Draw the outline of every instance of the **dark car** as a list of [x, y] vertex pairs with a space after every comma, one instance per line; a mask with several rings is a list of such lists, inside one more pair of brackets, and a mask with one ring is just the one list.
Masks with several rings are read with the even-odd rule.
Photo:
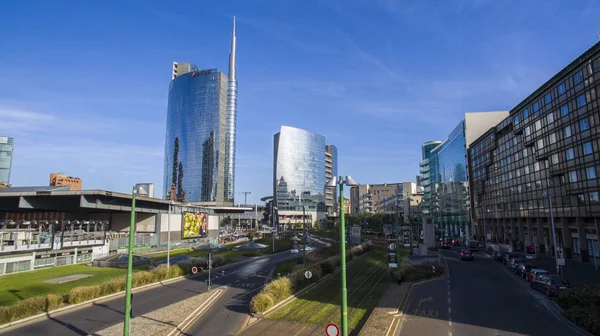
[[527, 274], [530, 270], [535, 268], [535, 266], [531, 264], [527, 263], [522, 263], [518, 265], [517, 264], [515, 271], [516, 274], [525, 279], [526, 279], [527, 275]]
[[469, 260], [473, 261], [474, 259], [474, 253], [471, 251], [467, 249], [461, 249], [460, 254], [460, 260]]
[[497, 251], [493, 251], [492, 255], [494, 260], [499, 261], [497, 262], [501, 262], [503, 261], [504, 255], [503, 253]]
[[461, 246], [460, 240], [456, 239], [452, 240], [452, 246]]
[[503, 264], [504, 264], [508, 266], [509, 262], [511, 262], [513, 258], [514, 259], [519, 258], [519, 255], [514, 253], [507, 253], [504, 255]]
[[442, 249], [450, 249], [450, 243], [447, 241], [442, 241], [440, 247]]
[[571, 287], [570, 283], [562, 277], [557, 275], [540, 275], [531, 281], [531, 288], [544, 292], [548, 297], [556, 295], [559, 291], [565, 290]]

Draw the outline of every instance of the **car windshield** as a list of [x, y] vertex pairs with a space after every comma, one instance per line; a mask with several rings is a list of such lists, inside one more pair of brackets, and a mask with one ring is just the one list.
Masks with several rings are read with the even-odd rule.
[[556, 285], [564, 286], [568, 286], [570, 284], [565, 279], [557, 277], [550, 277], [550, 283]]

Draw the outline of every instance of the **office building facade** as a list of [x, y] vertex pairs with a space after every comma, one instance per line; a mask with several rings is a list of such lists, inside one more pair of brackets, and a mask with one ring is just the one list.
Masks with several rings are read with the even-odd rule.
[[279, 133], [274, 135], [274, 171], [273, 184], [274, 200], [279, 212], [294, 211], [326, 212], [325, 186], [326, 182], [325, 137], [309, 131], [287, 126], [282, 126]]
[[[333, 145], [325, 145], [325, 177], [327, 182], [332, 178], [338, 174], [338, 157], [337, 148]], [[326, 188], [325, 193], [327, 212], [331, 215], [337, 213], [339, 200], [337, 198], [337, 188]]]
[[427, 209], [437, 230], [443, 235], [453, 237], [470, 237], [472, 232], [470, 214], [470, 210], [467, 150], [472, 142], [485, 132], [509, 115], [509, 111], [496, 111], [492, 112], [477, 112], [465, 113], [465, 116], [443, 142], [429, 151], [429, 175], [430, 183], [428, 191], [424, 193]]
[[372, 213], [383, 212], [389, 214], [395, 214], [397, 210], [400, 217], [406, 220], [408, 216], [406, 202], [414, 195], [418, 193], [416, 184], [413, 182], [402, 182], [400, 183], [368, 184], [360, 185], [351, 189], [351, 208], [353, 213]]
[[5, 136], [0, 136], [0, 184], [8, 185], [10, 182], [11, 171], [12, 165], [12, 160], [14, 148], [14, 138]]
[[[600, 167], [600, 42], [588, 50], [512, 109], [509, 116], [476, 140], [469, 149], [470, 174], [472, 181], [471, 195], [474, 205], [472, 212], [478, 235], [482, 237], [487, 233], [492, 240], [511, 244], [522, 249], [524, 241], [535, 241], [538, 253], [554, 254], [553, 236], [556, 236], [557, 246], [562, 248], [566, 257], [589, 261], [593, 252], [598, 257], [598, 236], [600, 229], [599, 171]], [[552, 232], [552, 217], [557, 231]]]
[[443, 142], [439, 141], [427, 141], [422, 146], [422, 160], [420, 163], [420, 174], [421, 172], [419, 183], [423, 190], [423, 194], [421, 208], [422, 213], [428, 215], [430, 214], [430, 203], [432, 183], [437, 175], [435, 173], [436, 170], [431, 167], [436, 165], [435, 164], [436, 157], [431, 155], [431, 151]]
[[235, 75], [235, 23], [230, 58], [230, 72], [229, 77], [215, 69], [198, 70], [197, 66], [187, 63], [174, 63], [174, 70], [169, 88], [165, 148], [163, 187], [163, 197], [165, 198], [174, 193], [177, 200], [191, 202], [213, 202], [217, 204], [230, 204], [234, 203], [235, 140], [237, 97], [237, 83]]

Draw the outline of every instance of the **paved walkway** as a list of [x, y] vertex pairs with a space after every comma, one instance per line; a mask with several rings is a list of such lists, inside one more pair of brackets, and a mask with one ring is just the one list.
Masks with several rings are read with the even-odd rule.
[[396, 282], [391, 282], [378, 303], [369, 316], [369, 317], [360, 331], [359, 336], [372, 336], [385, 335], [390, 325], [395, 320], [394, 314], [390, 314], [390, 312], [397, 312], [404, 296], [409, 286], [409, 283], [403, 283], [399, 286]]

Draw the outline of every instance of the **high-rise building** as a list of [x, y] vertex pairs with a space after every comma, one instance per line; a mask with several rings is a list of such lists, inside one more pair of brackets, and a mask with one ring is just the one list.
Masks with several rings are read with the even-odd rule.
[[288, 221], [302, 218], [303, 211], [310, 219], [312, 223], [326, 214], [326, 202], [324, 193], [326, 181], [325, 137], [321, 135], [305, 130], [286, 126], [282, 126], [279, 133], [274, 135], [274, 172], [273, 181], [274, 203], [278, 210], [279, 222], [286, 225]]
[[423, 148], [424, 159], [421, 163], [421, 167], [427, 167], [422, 163], [427, 161], [427, 151], [429, 155], [429, 172], [425, 172], [423, 176], [429, 176], [429, 180], [424, 187], [425, 208], [439, 231], [447, 236], [468, 237], [471, 233], [471, 229], [468, 174], [467, 151], [471, 143], [491, 127], [508, 116], [509, 111], [498, 111], [496, 112], [483, 112], [465, 113], [465, 116], [443, 142], [431, 149], [434, 143], [426, 143]]
[[351, 203], [352, 213], [371, 213], [384, 212], [390, 214], [394, 214], [398, 212], [399, 216], [405, 218], [405, 211], [406, 207], [405, 202], [411, 196], [417, 194], [417, 185], [413, 182], [403, 182], [399, 183], [371, 184], [362, 184], [351, 189]]
[[588, 262], [593, 254], [600, 256], [598, 241], [600, 231], [600, 128], [600, 43], [597, 43], [546, 82], [510, 111], [510, 116], [500, 122], [472, 143], [469, 149], [469, 165], [471, 181], [472, 215], [478, 237], [489, 236], [491, 240], [511, 244], [515, 247], [523, 248], [523, 241], [535, 242], [537, 253], [552, 254], [555, 246], [561, 247], [566, 257]]
[[432, 183], [436, 176], [435, 169], [431, 170], [433, 165], [435, 167], [436, 158], [431, 156], [431, 151], [443, 142], [435, 140], [426, 142], [422, 146], [422, 160], [420, 163], [420, 170], [421, 174], [420, 183], [423, 189], [423, 194], [422, 198], [421, 211], [424, 215], [430, 215], [430, 202]]
[[49, 186], [70, 186], [72, 190], [82, 190], [82, 182], [81, 178], [68, 176], [67, 174], [61, 173], [50, 173], [50, 179]]
[[236, 118], [237, 100], [237, 84], [235, 72], [236, 39], [234, 18], [229, 70], [228, 76], [215, 69], [206, 69], [200, 70], [193, 64], [177, 62], [173, 64], [172, 80], [169, 87], [165, 148], [163, 188], [163, 197], [167, 198], [173, 191], [177, 200], [191, 202], [213, 202], [217, 204], [230, 204], [234, 203]]
[[5, 136], [0, 136], [0, 183], [8, 185], [10, 181], [11, 170], [12, 164], [12, 159], [14, 147], [14, 138]]
[[[338, 159], [337, 148], [333, 145], [325, 145], [325, 167], [326, 181], [329, 181], [333, 176], [337, 176], [338, 172], [337, 165], [337, 157]], [[338, 209], [337, 188], [326, 188], [325, 191], [326, 204], [328, 213], [331, 214], [337, 213]]]

